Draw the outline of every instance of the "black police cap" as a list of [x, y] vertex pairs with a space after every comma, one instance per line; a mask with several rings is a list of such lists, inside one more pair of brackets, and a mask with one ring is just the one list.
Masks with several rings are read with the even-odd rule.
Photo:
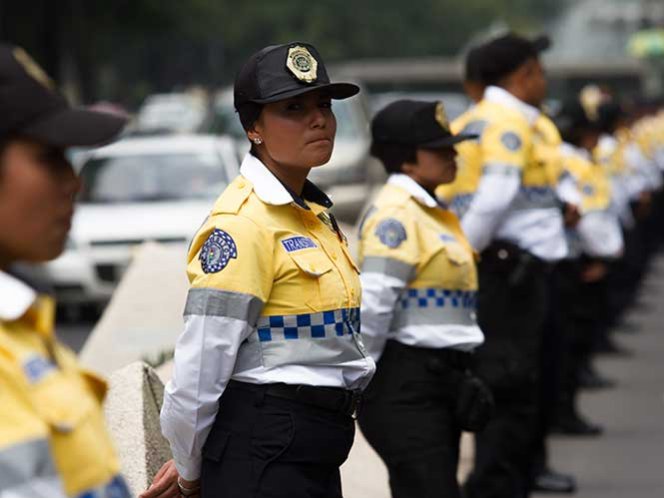
[[315, 90], [325, 90], [332, 99], [345, 99], [357, 94], [360, 90], [358, 86], [350, 83], [331, 83], [323, 61], [315, 47], [310, 44], [301, 42], [292, 42], [285, 44], [265, 47], [251, 56], [237, 75], [234, 87], [234, 104], [238, 111], [246, 103], [265, 104], [291, 98]]
[[477, 138], [476, 134], [452, 134], [450, 130], [444, 107], [442, 102], [429, 102], [403, 99], [396, 101], [386, 106], [376, 114], [371, 123], [372, 138], [375, 143], [393, 144], [411, 146], [418, 148], [429, 149], [448, 147], [466, 140]]
[[126, 118], [80, 108], [72, 108], [64, 97], [56, 90], [53, 82], [25, 51], [18, 47], [6, 44], [0, 44], [0, 136], [11, 134], [20, 134], [54, 146], [87, 146], [100, 144], [110, 141], [120, 132], [126, 123]]
[[551, 44], [550, 39], [544, 35], [531, 40], [512, 33], [508, 33], [492, 40], [483, 45], [474, 55], [482, 60], [474, 61], [477, 66], [476, 72], [481, 75], [481, 80], [488, 85], [495, 84], [508, 75], [515, 71], [530, 59], [538, 58], [541, 53], [549, 48]]

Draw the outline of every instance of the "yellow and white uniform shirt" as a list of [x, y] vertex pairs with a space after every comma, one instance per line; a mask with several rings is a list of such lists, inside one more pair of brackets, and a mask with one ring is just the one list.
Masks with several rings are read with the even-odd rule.
[[193, 239], [189, 254], [188, 274], [191, 285], [185, 309], [185, 328], [176, 345], [174, 375], [167, 386], [161, 417], [162, 431], [170, 443], [180, 476], [189, 480], [199, 478], [202, 449], [219, 409], [218, 402], [230, 379], [253, 384], [282, 383], [362, 389], [369, 383], [376, 365], [365, 352], [360, 335], [359, 315], [361, 298], [359, 272], [350, 255], [344, 236], [327, 210], [333, 203], [312, 184], [307, 181], [301, 198], [291, 193], [254, 155], [248, 154], [241, 165], [240, 175], [226, 189], [216, 202], [209, 217]]
[[630, 205], [630, 201], [633, 197], [639, 195], [641, 186], [637, 185], [636, 191], [632, 193], [631, 189], [634, 183], [629, 181], [630, 175], [623, 157], [623, 153], [625, 142], [619, 140], [620, 134], [613, 135], [607, 134], [603, 134], [600, 138], [597, 146], [593, 152], [593, 161], [602, 166], [609, 178], [611, 194], [611, 209], [618, 218], [624, 228], [629, 229], [633, 227], [635, 222]]
[[565, 168], [573, 179], [578, 189], [582, 194], [582, 200], [579, 204], [581, 219], [575, 228], [567, 231], [570, 250], [570, 257], [577, 257], [583, 254], [599, 258], [617, 258], [622, 254], [624, 243], [619, 219], [615, 211], [611, 209], [611, 188], [608, 175], [602, 165], [592, 162], [591, 153], [563, 142], [560, 147], [561, 154], [565, 163]]
[[469, 351], [483, 343], [483, 335], [476, 322], [475, 312], [478, 283], [474, 252], [464, 235], [456, 215], [444, 208], [425, 190], [407, 175], [392, 174], [364, 218], [360, 228], [360, 250], [362, 265], [362, 313], [363, 337], [373, 358], [378, 360], [388, 338], [408, 345], [430, 348], [451, 348]]
[[482, 252], [494, 239], [503, 239], [515, 243], [525, 250], [544, 260], [553, 261], [566, 257], [567, 247], [558, 197], [550, 178], [551, 171], [536, 157], [533, 128], [540, 115], [539, 110], [519, 100], [501, 88], [490, 86], [485, 92], [484, 99], [455, 122], [452, 128], [459, 132], [459, 124], [466, 123], [462, 131], [480, 134], [479, 139], [465, 141], [457, 146], [460, 167], [457, 180], [447, 189], [439, 188], [437, 193], [453, 205], [459, 204], [455, 199], [456, 195], [468, 196], [463, 203], [468, 208], [459, 212], [464, 232], [475, 249]]
[[54, 304], [51, 298], [39, 295], [30, 287], [7, 273], [0, 272], [0, 407], [0, 498], [130, 498], [130, 493], [123, 479], [119, 474], [120, 465], [104, 422], [102, 403], [106, 390], [105, 382], [79, 366], [74, 354], [56, 341], [53, 330]]

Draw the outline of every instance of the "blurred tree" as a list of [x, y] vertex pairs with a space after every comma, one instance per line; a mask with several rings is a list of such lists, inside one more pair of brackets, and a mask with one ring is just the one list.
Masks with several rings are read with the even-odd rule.
[[75, 81], [80, 100], [88, 102], [102, 98], [115, 100], [133, 106], [147, 93], [170, 90], [195, 83], [214, 86], [230, 83], [239, 65], [249, 54], [265, 45], [293, 40], [305, 40], [314, 43], [328, 60], [373, 57], [400, 57], [457, 54], [472, 35], [499, 19], [517, 28], [533, 28], [564, 7], [565, 1], [547, 0], [381, 0], [360, 0], [353, 3], [341, 0], [317, 0], [309, 3], [299, 0], [100, 0], [93, 2], [82, 0], [0, 0], [0, 38], [22, 45], [35, 56], [57, 80]]

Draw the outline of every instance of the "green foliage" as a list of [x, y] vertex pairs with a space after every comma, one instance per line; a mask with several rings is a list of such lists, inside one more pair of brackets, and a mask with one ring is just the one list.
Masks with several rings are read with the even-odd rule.
[[56, 75], [64, 59], [73, 61], [83, 100], [108, 98], [133, 104], [148, 92], [172, 90], [174, 86], [200, 83], [215, 86], [230, 83], [236, 71], [249, 54], [269, 44], [297, 40], [309, 41], [317, 46], [327, 61], [358, 58], [456, 55], [473, 35], [482, 31], [498, 19], [518, 29], [536, 30], [542, 21], [563, 8], [565, 1], [543, 0], [354, 0], [186, 0], [57, 0], [0, 3], [0, 30], [3, 38], [23, 45], [44, 61], [48, 70]]

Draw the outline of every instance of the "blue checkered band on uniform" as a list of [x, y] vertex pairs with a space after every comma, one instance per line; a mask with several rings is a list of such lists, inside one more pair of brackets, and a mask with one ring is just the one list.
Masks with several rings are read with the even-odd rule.
[[78, 498], [131, 498], [132, 495], [127, 485], [122, 477], [118, 475], [112, 479], [109, 483], [94, 489], [88, 490], [76, 496]]
[[476, 325], [475, 313], [477, 301], [477, 291], [454, 290], [439, 288], [407, 288], [403, 293], [399, 301], [399, 305], [395, 310], [393, 327], [397, 329], [401, 327], [413, 325]]

